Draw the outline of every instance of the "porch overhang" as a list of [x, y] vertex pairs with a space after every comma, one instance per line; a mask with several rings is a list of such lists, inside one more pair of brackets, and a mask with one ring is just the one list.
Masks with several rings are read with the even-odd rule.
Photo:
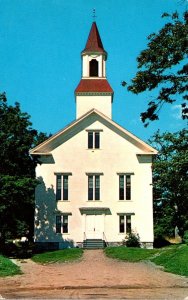
[[107, 207], [80, 207], [79, 209], [82, 215], [84, 214], [89, 215], [95, 215], [93, 214], [100, 215], [104, 214], [107, 215], [111, 215], [111, 212], [109, 208]]

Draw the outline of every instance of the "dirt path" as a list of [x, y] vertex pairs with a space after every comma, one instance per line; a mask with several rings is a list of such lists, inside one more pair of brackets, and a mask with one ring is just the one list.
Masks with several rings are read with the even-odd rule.
[[24, 274], [12, 277], [0, 278], [0, 295], [4, 298], [20, 298], [77, 299], [158, 299], [188, 299], [188, 278], [183, 277], [164, 272], [150, 263], [128, 263], [115, 260], [105, 257], [102, 250], [85, 250], [82, 260], [72, 263], [59, 263], [48, 265], [40, 265], [35, 263], [30, 260], [20, 261], [18, 263], [21, 267]]

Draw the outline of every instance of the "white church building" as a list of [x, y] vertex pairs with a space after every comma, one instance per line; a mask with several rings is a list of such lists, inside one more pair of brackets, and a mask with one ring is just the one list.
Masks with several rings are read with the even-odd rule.
[[122, 243], [128, 233], [133, 232], [138, 234], [143, 247], [153, 247], [153, 211], [152, 188], [152, 158], [157, 152], [156, 150], [112, 120], [113, 90], [107, 80], [106, 75], [106, 67], [107, 53], [104, 49], [96, 23], [93, 22], [85, 48], [81, 53], [82, 61], [82, 77], [75, 91], [76, 103], [76, 120], [30, 151], [31, 156], [37, 156], [39, 162], [36, 168], [36, 176], [40, 183], [36, 188], [35, 203], [35, 221], [34, 225], [35, 231], [34, 237], [35, 243], [43, 248], [56, 249], [75, 246], [82, 247], [102, 247], [106, 245], [117, 245]]

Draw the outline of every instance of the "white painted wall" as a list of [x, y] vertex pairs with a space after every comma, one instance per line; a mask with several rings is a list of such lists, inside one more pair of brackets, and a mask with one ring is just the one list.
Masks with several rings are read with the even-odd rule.
[[107, 96], [89, 95], [91, 96], [76, 96], [76, 118], [79, 118], [90, 110], [94, 108], [98, 110], [107, 116], [107, 117], [112, 118], [112, 97], [111, 95]]
[[[89, 119], [84, 125], [84, 129], [77, 133], [76, 135], [70, 134], [70, 139], [52, 151], [54, 163], [42, 164], [37, 166], [36, 171], [37, 178], [41, 177], [44, 183], [38, 186], [36, 190], [35, 241], [39, 242], [46, 241], [50, 242], [66, 240], [73, 240], [74, 243], [83, 242], [85, 227], [85, 216], [80, 213], [79, 207], [109, 207], [111, 215], [104, 215], [104, 222], [105, 234], [108, 242], [120, 242], [124, 239], [125, 234], [119, 233], [119, 217], [116, 213], [136, 213], [132, 218], [132, 228], [139, 233], [142, 242], [153, 242], [153, 223], [152, 200], [152, 189], [151, 156], [144, 157], [135, 155], [142, 152], [141, 150], [113, 131], [101, 122], [97, 121], [89, 125]], [[69, 178], [69, 201], [55, 201], [56, 179], [55, 172], [70, 172], [73, 174]], [[133, 172], [132, 178], [132, 197], [131, 201], [119, 201], [119, 179], [118, 172]], [[100, 185], [101, 201], [87, 201], [88, 189], [88, 178], [86, 174], [90, 172], [102, 172]], [[69, 234], [55, 234], [55, 219], [56, 211], [72, 213], [69, 217]], [[100, 140], [101, 148], [95, 150], [87, 149], [87, 129], [97, 129], [102, 130], [100, 134]]]

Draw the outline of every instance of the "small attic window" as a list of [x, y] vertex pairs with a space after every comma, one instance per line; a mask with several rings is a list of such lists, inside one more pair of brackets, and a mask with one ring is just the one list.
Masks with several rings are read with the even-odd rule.
[[100, 132], [95, 132], [89, 131], [88, 134], [88, 149], [100, 149]]
[[90, 77], [98, 77], [98, 61], [96, 59], [92, 59], [90, 62]]

